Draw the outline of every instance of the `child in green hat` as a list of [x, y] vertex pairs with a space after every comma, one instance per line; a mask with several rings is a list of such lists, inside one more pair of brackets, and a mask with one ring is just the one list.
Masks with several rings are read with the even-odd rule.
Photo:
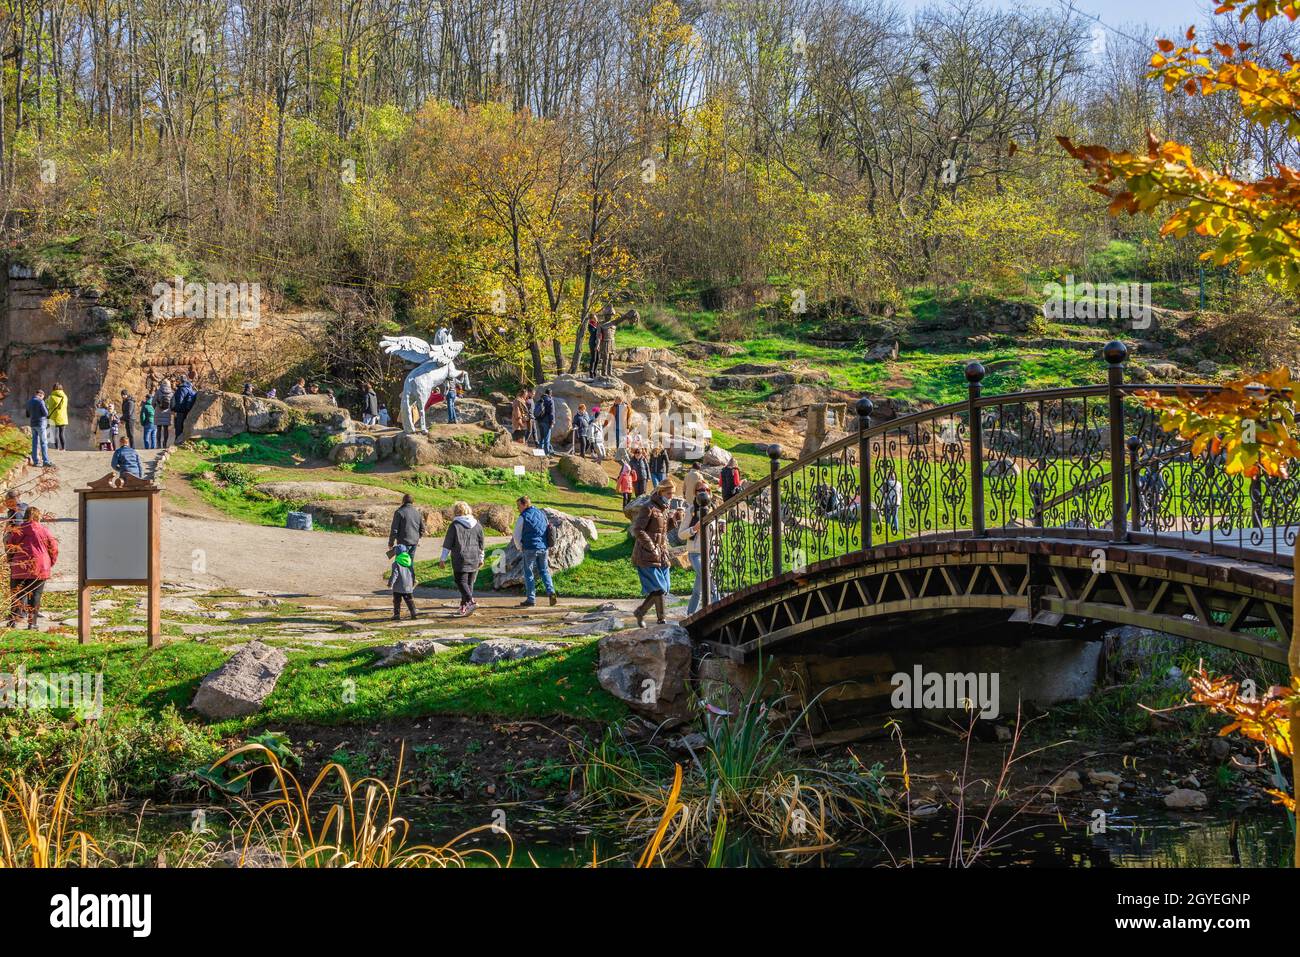
[[401, 605], [404, 600], [413, 620], [417, 616], [413, 596], [415, 581], [412, 558], [406, 546], [398, 544], [395, 548], [395, 553], [390, 572], [390, 585], [393, 595], [393, 621], [400, 620]]

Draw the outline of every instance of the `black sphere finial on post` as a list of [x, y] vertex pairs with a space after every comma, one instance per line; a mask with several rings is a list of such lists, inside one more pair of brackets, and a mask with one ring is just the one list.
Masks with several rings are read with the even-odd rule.
[[874, 411], [874, 403], [869, 397], [863, 396], [855, 404], [855, 409], [859, 418], [858, 427], [858, 440], [859, 490], [858, 501], [860, 544], [864, 551], [872, 546], [869, 507], [871, 499], [871, 475], [870, 452], [867, 433], [870, 427], [870, 418]]
[[1129, 354], [1128, 347], [1121, 340], [1113, 340], [1103, 345], [1102, 355], [1106, 362], [1112, 367], [1116, 367], [1126, 362]]

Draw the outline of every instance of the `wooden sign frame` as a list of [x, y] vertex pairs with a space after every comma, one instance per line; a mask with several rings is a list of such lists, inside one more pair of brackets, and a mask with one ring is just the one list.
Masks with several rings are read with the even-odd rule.
[[[162, 518], [161, 511], [161, 488], [155, 483], [129, 475], [119, 478], [115, 473], [110, 473], [78, 490], [78, 634], [81, 645], [87, 643], [91, 636], [91, 594], [95, 586], [142, 585], [147, 586], [147, 641], [149, 647], [157, 647], [161, 642], [161, 567], [160, 544]], [[147, 513], [148, 517], [146, 571], [146, 579], [87, 578], [88, 551], [87, 546], [87, 504], [89, 500], [148, 499]]]

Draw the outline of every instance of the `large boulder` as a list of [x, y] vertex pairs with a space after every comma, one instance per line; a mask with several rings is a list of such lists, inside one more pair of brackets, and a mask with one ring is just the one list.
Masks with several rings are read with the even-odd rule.
[[395, 435], [393, 442], [393, 455], [408, 468], [455, 465], [484, 468], [489, 467], [508, 468], [518, 463], [534, 469], [544, 466], [545, 462], [531, 455], [525, 447], [512, 441], [509, 435], [502, 431], [492, 432], [473, 425], [436, 425], [429, 434], [403, 433]]
[[[548, 566], [552, 574], [578, 566], [584, 559], [588, 543], [595, 540], [597, 531], [593, 520], [570, 515], [552, 508], [543, 508], [554, 535], [554, 544], [548, 551]], [[523, 582], [522, 554], [512, 542], [500, 553], [493, 566], [493, 589], [499, 590], [521, 586]]]
[[[464, 396], [456, 400], [457, 420], [459, 424], [479, 425], [488, 428], [497, 429], [500, 425], [496, 406], [491, 402], [472, 397]], [[445, 402], [440, 402], [428, 411], [427, 416], [428, 423], [447, 423], [447, 407]]]
[[260, 710], [265, 700], [273, 691], [280, 676], [287, 664], [287, 658], [283, 651], [256, 640], [248, 643], [219, 668], [203, 678], [190, 707], [209, 719], [220, 720], [251, 715]]
[[378, 460], [378, 451], [376, 438], [367, 435], [348, 434], [330, 449], [330, 459], [334, 464], [370, 463]]
[[552, 431], [552, 442], [567, 441], [571, 436], [573, 418], [580, 404], [585, 404], [589, 410], [598, 404], [604, 414], [616, 399], [631, 400], [632, 392], [619, 380], [594, 380], [584, 377], [565, 374], [541, 386], [551, 389], [555, 408], [556, 418]]
[[606, 488], [610, 483], [609, 476], [601, 465], [588, 459], [570, 455], [562, 455], [557, 464], [557, 469], [559, 473], [576, 484], [592, 488]]
[[198, 394], [186, 424], [186, 435], [190, 438], [230, 438], [249, 431], [244, 398], [236, 394], [223, 392], [203, 391]]
[[508, 506], [494, 503], [485, 503], [472, 506], [474, 516], [484, 528], [501, 533], [510, 534], [513, 530], [517, 515], [516, 510]]
[[200, 390], [186, 424], [186, 436], [192, 438], [227, 438], [246, 433], [266, 434], [283, 432], [304, 421], [328, 432], [343, 432], [352, 429], [352, 424], [346, 410], [339, 409], [329, 395], [304, 396], [281, 400], [210, 390]]
[[243, 397], [248, 432], [258, 434], [280, 433], [289, 430], [295, 416], [287, 404], [278, 400], [264, 397]]
[[374, 647], [376, 658], [370, 665], [374, 668], [386, 668], [421, 661], [451, 649], [452, 645], [443, 643], [432, 637], [404, 639], [393, 645]]
[[477, 644], [469, 655], [472, 664], [494, 664], [501, 661], [511, 661], [540, 656], [569, 647], [567, 643], [551, 641], [546, 642], [508, 637], [491, 638]]
[[657, 723], [670, 727], [686, 722], [691, 718], [688, 683], [691, 671], [692, 647], [688, 633], [680, 624], [668, 623], [609, 634], [599, 641], [598, 681], [605, 690], [628, 705], [633, 711]]

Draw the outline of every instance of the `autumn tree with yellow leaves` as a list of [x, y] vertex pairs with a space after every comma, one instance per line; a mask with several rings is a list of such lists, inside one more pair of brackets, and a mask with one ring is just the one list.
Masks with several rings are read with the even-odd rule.
[[[1213, 242], [1202, 257], [1219, 266], [1234, 266], [1240, 273], [1260, 272], [1269, 283], [1289, 294], [1300, 294], [1300, 172], [1279, 163], [1274, 171], [1256, 180], [1240, 178], [1199, 165], [1189, 146], [1150, 137], [1146, 153], [1116, 152], [1099, 145], [1077, 145], [1061, 136], [1061, 145], [1097, 178], [1092, 188], [1108, 198], [1111, 214], [1147, 214], [1172, 207], [1160, 231], [1175, 238], [1195, 234]], [[1165, 428], [1193, 441], [1195, 451], [1224, 452], [1226, 469], [1232, 474], [1285, 476], [1300, 452], [1295, 439], [1295, 387], [1288, 368], [1281, 368], [1229, 383], [1225, 389], [1205, 396], [1146, 396], [1146, 403], [1160, 411]], [[1288, 52], [1285, 69], [1270, 68], [1252, 59], [1252, 43], [1199, 45], [1194, 27], [1188, 29], [1181, 44], [1162, 38], [1150, 61], [1152, 77], [1161, 81], [1166, 93], [1191, 97], [1235, 96], [1245, 122], [1256, 127], [1285, 130], [1291, 138], [1300, 138], [1300, 60]], [[1204, 677], [1193, 688], [1195, 699], [1235, 719], [1228, 729], [1240, 729], [1292, 760], [1293, 788], [1300, 779], [1300, 760], [1291, 744], [1300, 732], [1300, 621], [1296, 621], [1288, 657], [1293, 687], [1284, 695], [1289, 722], [1259, 721], [1259, 705], [1242, 700], [1232, 688]], [[1266, 22], [1282, 15], [1294, 22], [1300, 15], [1300, 4], [1263, 0], [1245, 3], [1224, 0], [1215, 13]], [[1295, 865], [1300, 868], [1300, 828], [1296, 828]], [[1295, 808], [1294, 797], [1283, 797], [1290, 810]], [[1275, 716], [1279, 702], [1274, 698], [1269, 716]], [[1296, 570], [1300, 574], [1300, 549], [1296, 550]]]

